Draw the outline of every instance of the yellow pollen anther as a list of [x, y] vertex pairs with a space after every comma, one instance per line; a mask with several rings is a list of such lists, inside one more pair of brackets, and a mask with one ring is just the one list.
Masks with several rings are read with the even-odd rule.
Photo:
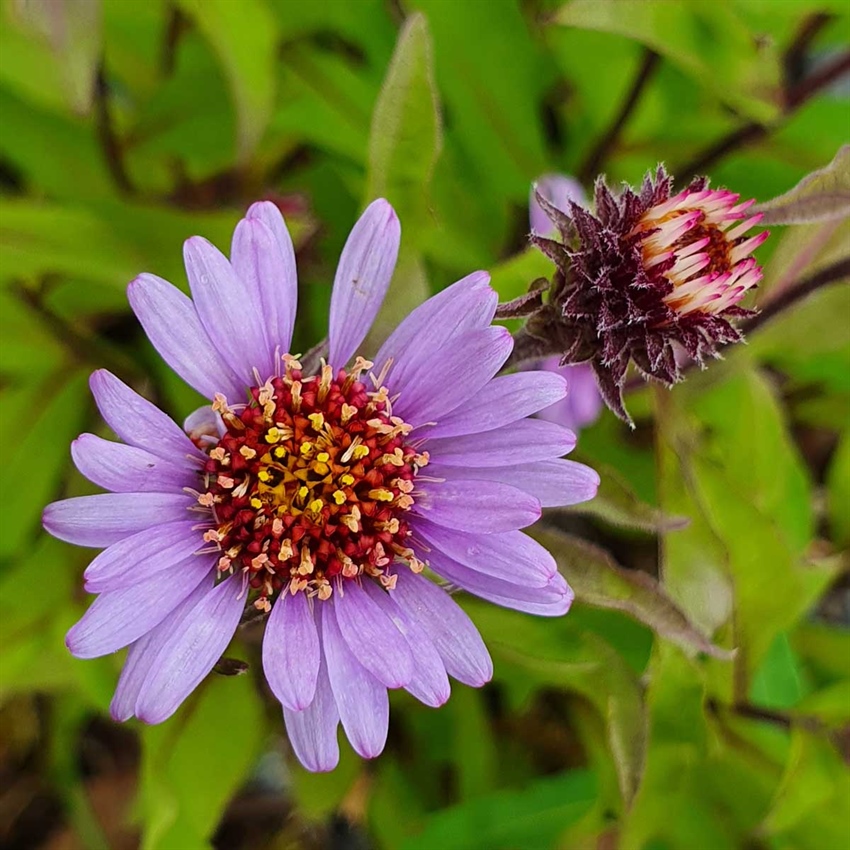
[[376, 488], [369, 491], [368, 494], [369, 498], [379, 501], [386, 501], [388, 502], [393, 501], [394, 497], [393, 493], [389, 490], [384, 488]]
[[224, 448], [219, 445], [210, 451], [209, 456], [213, 459], [220, 462], [224, 461], [227, 456], [227, 454]]
[[403, 494], [398, 497], [395, 503], [397, 507], [404, 510], [408, 510], [412, 507], [414, 503], [414, 499], [409, 495]]
[[311, 454], [314, 451], [315, 445], [308, 441], [304, 441], [306, 442], [302, 443], [299, 450], [302, 455], [307, 456]]
[[358, 410], [355, 406], [344, 403], [341, 407], [341, 422], [344, 424], [357, 414]]
[[330, 455], [326, 452], [321, 452], [316, 455], [316, 460], [321, 463], [327, 463], [330, 459]]
[[337, 505], [342, 505], [346, 501], [346, 497], [345, 493], [341, 490], [336, 490], [332, 495], [334, 500]]
[[242, 455], [245, 459], [250, 460], [256, 456], [257, 452], [252, 448], [248, 446], [243, 445], [239, 450], [240, 455]]
[[370, 449], [366, 446], [361, 444], [354, 447], [352, 452], [352, 456], [356, 459], [361, 459], [369, 455]]
[[303, 486], [299, 488], [298, 492], [298, 496], [302, 499], [306, 498], [309, 492], [308, 488], [305, 486]]
[[394, 590], [396, 586], [398, 576], [394, 574], [390, 575], [383, 574], [379, 578], [380, 583], [388, 590]]
[[274, 453], [275, 457], [280, 458], [284, 458], [286, 454], [286, 450], [283, 446], [275, 448]]
[[268, 443], [273, 444], [280, 441], [283, 435], [280, 430], [276, 427], [271, 427], [267, 432], [264, 439]]
[[344, 473], [340, 478], [340, 482], [345, 486], [351, 486], [355, 481], [354, 476], [349, 473]]
[[258, 497], [253, 497], [250, 501], [250, 505], [255, 509], [260, 509], [263, 505], [262, 501]]
[[255, 570], [260, 570], [269, 560], [267, 555], [263, 553], [260, 553], [251, 560], [251, 567]]
[[321, 511], [324, 506], [323, 500], [318, 498], [311, 501], [308, 506], [311, 511], [317, 513]]
[[329, 582], [326, 579], [319, 587], [317, 593], [319, 599], [323, 601], [327, 600], [332, 594], [332, 588]]
[[311, 414], [307, 417], [310, 421], [315, 431], [320, 432], [324, 424], [324, 417], [321, 412], [317, 412]]
[[199, 504], [206, 507], [211, 507], [214, 503], [214, 497], [212, 493], [204, 493], [199, 496], [198, 499]]
[[286, 371], [288, 372], [292, 370], [302, 370], [302, 365], [299, 360], [297, 355], [294, 355], [287, 353], [281, 356], [282, 361], [284, 362]]
[[232, 489], [235, 485], [234, 479], [224, 475], [219, 475], [217, 479], [218, 483], [222, 488], [227, 489]]
[[301, 575], [308, 575], [312, 573], [314, 569], [314, 566], [309, 549], [304, 545], [301, 550], [300, 561], [298, 572]]
[[258, 473], [258, 477], [260, 481], [265, 482], [269, 481], [271, 477], [266, 470], [262, 470]]
[[211, 406], [213, 411], [218, 412], [223, 412], [228, 409], [226, 397], [220, 393], [216, 393], [214, 396], [213, 402]]
[[350, 373], [358, 376], [360, 372], [368, 370], [375, 364], [359, 355], [356, 357]]
[[287, 539], [282, 541], [281, 542], [279, 553], [279, 559], [283, 561], [290, 559], [293, 555], [293, 549], [291, 541]]

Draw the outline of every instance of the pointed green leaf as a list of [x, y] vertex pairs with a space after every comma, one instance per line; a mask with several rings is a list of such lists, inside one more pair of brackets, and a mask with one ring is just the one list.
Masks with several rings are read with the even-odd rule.
[[734, 654], [710, 642], [670, 598], [659, 583], [650, 575], [634, 570], [627, 570], [618, 565], [608, 552], [581, 539], [550, 528], [535, 528], [531, 534], [551, 552], [576, 595], [576, 599], [590, 605], [626, 612], [662, 637], [685, 648], [728, 660]]
[[370, 201], [377, 197], [387, 197], [401, 219], [406, 246], [418, 246], [428, 219], [428, 188], [442, 144], [442, 130], [437, 89], [434, 79], [431, 39], [425, 16], [415, 13], [408, 18], [401, 32], [373, 113], [370, 135], [366, 200]]
[[808, 175], [789, 191], [754, 208], [754, 212], [764, 213], [762, 223], [780, 225], [809, 223], [840, 218], [850, 215], [850, 145], [843, 145], [829, 165]]

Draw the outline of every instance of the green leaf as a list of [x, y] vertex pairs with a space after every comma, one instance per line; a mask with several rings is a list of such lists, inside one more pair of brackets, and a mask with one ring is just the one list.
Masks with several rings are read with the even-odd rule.
[[829, 165], [808, 175], [789, 191], [769, 201], [760, 204], [752, 211], [764, 213], [763, 224], [803, 224], [850, 216], [850, 145], [843, 145]]
[[407, 6], [425, 13], [433, 35], [437, 78], [452, 120], [454, 137], [464, 153], [464, 166], [478, 176], [478, 196], [472, 202], [483, 203], [494, 189], [497, 200], [506, 193], [517, 200], [526, 198], [530, 182], [545, 168], [544, 141], [538, 114], [538, 101], [551, 79], [551, 68], [542, 58], [519, 6], [511, 0], [494, 0], [484, 3], [447, 3], [442, 0], [412, 0]]
[[588, 699], [605, 720], [609, 747], [616, 767], [622, 797], [627, 806], [638, 788], [643, 769], [646, 745], [646, 720], [642, 689], [635, 675], [621, 657], [602, 639], [591, 633], [576, 630], [567, 619], [534, 619], [516, 612], [500, 610], [469, 600], [466, 607], [496, 658], [496, 675], [499, 676], [500, 661], [516, 668], [532, 682], [574, 691]]
[[775, 639], [754, 676], [750, 691], [750, 700], [753, 704], [770, 709], [788, 709], [796, 705], [803, 695], [804, 691], [799, 662], [789, 643], [787, 635], [781, 632]]
[[[63, 69], [47, 39], [33, 30], [31, 18], [36, 3], [28, 4], [5, 2], [0, 11], [0, 81], [23, 100], [47, 109], [65, 114], [68, 110], [69, 91], [63, 78]], [[58, 5], [51, 4], [57, 11], [62, 8]]]
[[838, 728], [845, 726], [850, 722], [850, 680], [845, 679], [810, 694], [801, 701], [796, 708], [800, 716], [818, 718], [828, 725]]
[[593, 468], [599, 473], [601, 481], [597, 494], [592, 500], [573, 507], [571, 511], [596, 517], [614, 526], [648, 532], [673, 531], [686, 528], [690, 520], [684, 516], [667, 516], [659, 509], [642, 501], [616, 469], [598, 461], [592, 461]]
[[[782, 833], [800, 823], [817, 807], [829, 805], [834, 809], [846, 808], [846, 802], [850, 793], [850, 772], [828, 741], [802, 729], [798, 728], [793, 731], [791, 752], [782, 781], [774, 799], [771, 809], [762, 826], [768, 834]], [[850, 825], [845, 824], [844, 831], [850, 841]]]
[[657, 581], [647, 574], [636, 570], [627, 570], [618, 565], [606, 551], [579, 538], [550, 529], [535, 528], [531, 535], [555, 556], [560, 571], [566, 578], [576, 595], [576, 599], [590, 605], [626, 612], [664, 638], [685, 648], [728, 660], [732, 657], [732, 653], [711, 643], [694, 625], [667, 595]]
[[[94, 198], [110, 197], [116, 193], [106, 168], [103, 153], [99, 147], [92, 127], [84, 122], [26, 102], [3, 86], [0, 90], [0, 113], [3, 117], [4, 131], [0, 136], [0, 152], [24, 174], [28, 186], [39, 188], [53, 199], [68, 199], [76, 204]], [[73, 157], [74, 167], [68, 168], [68, 156]], [[51, 139], [51, 145], [43, 144], [45, 138]]]
[[206, 847], [228, 801], [245, 780], [258, 755], [264, 732], [262, 708], [254, 690], [244, 677], [230, 678], [212, 675], [208, 678], [200, 689], [168, 723], [153, 727], [145, 727], [142, 734], [143, 756], [141, 783], [143, 850], [170, 850], [177, 847]]
[[381, 197], [388, 198], [402, 221], [405, 243], [408, 248], [418, 248], [428, 223], [429, 185], [442, 146], [442, 131], [437, 88], [434, 80], [431, 38], [425, 17], [417, 13], [407, 19], [401, 32], [372, 116], [369, 147], [366, 201]]
[[752, 35], [728, 5], [693, 2], [670, 3], [665, 0], [571, 0], [558, 11], [553, 20], [557, 24], [614, 33], [641, 42], [668, 59], [708, 88], [723, 101], [731, 104], [757, 120], [767, 121], [777, 116], [778, 108], [767, 93], [779, 83], [779, 67], [775, 52], [759, 49]]
[[401, 32], [372, 116], [369, 146], [366, 201], [383, 196], [393, 204], [402, 224], [402, 243], [398, 265], [386, 298], [369, 336], [368, 345], [374, 349], [410, 311], [429, 296], [429, 287], [421, 256], [422, 245], [431, 226], [429, 215], [429, 187], [442, 144], [442, 131], [437, 90], [434, 78], [431, 40], [426, 20], [421, 14], [413, 14], [406, 22]]
[[3, 251], [2, 279], [31, 278], [48, 274], [73, 274], [82, 278], [125, 285], [139, 270], [140, 257], [132, 244], [117, 238], [112, 225], [85, 208], [74, 208], [28, 200], [1, 198], [0, 206], [0, 247]]
[[691, 380], [676, 396], [670, 396], [672, 419], [663, 416], [664, 426], [681, 429], [671, 442], [689, 488], [709, 528], [722, 547], [723, 567], [733, 585], [736, 634], [734, 644], [741, 651], [735, 665], [748, 672], [735, 678], [739, 685], [746, 683], [778, 633], [789, 628], [807, 611], [832, 577], [837, 566], [808, 564], [804, 556], [813, 534], [810, 486], [802, 463], [786, 429], [781, 408], [765, 379], [754, 370], [746, 370], [742, 367], [722, 375], [719, 382], [700, 393], [700, 380]]
[[538, 850], [556, 846], [557, 837], [590, 810], [597, 793], [594, 775], [587, 770], [573, 770], [554, 777], [549, 777], [531, 782], [521, 790], [500, 792], [459, 805], [433, 815], [419, 835], [404, 842], [401, 850], [431, 850], [437, 846], [446, 850]]
[[57, 492], [69, 460], [69, 445], [82, 429], [89, 408], [86, 376], [77, 372], [69, 374], [53, 373], [42, 383], [14, 396], [14, 407], [4, 405], [4, 416], [25, 426], [12, 444], [12, 451], [8, 451], [9, 442], [4, 442], [4, 455], [0, 464], [0, 491], [14, 494], [14, 498], [4, 499], [0, 555], [12, 555], [35, 533], [43, 507]]
[[846, 430], [841, 437], [830, 465], [827, 477], [829, 515], [832, 538], [837, 545], [845, 547], [850, 546], [850, 430]]
[[850, 394], [850, 328], [844, 319], [850, 309], [850, 286], [840, 284], [817, 291], [783, 315], [777, 317], [750, 338], [747, 354], [781, 370], [792, 378], [794, 387], [821, 385], [827, 396]]
[[265, 129], [274, 106], [276, 82], [274, 70], [278, 40], [277, 20], [262, 0], [245, 0], [235, 3], [224, 0], [180, 0], [180, 6], [195, 21], [218, 55], [230, 86], [238, 118], [237, 153], [240, 161], [245, 162], [255, 149]]

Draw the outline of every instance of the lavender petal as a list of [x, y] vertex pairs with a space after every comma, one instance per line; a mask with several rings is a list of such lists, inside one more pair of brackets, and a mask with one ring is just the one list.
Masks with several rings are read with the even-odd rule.
[[335, 369], [342, 368], [352, 357], [370, 329], [388, 289], [396, 263], [400, 240], [400, 224], [394, 211], [386, 200], [378, 199], [369, 205], [352, 230], [341, 255], [335, 278], [330, 307], [329, 332], [329, 361]]
[[339, 714], [328, 676], [328, 670], [324, 656], [322, 654], [316, 684], [315, 696], [309, 706], [300, 712], [283, 707], [284, 720], [290, 743], [299, 761], [309, 770], [316, 772], [325, 772], [333, 770], [339, 761], [338, 729], [339, 723]]
[[536, 372], [523, 372], [494, 378], [470, 399], [443, 418], [427, 432], [428, 438], [446, 438], [485, 432], [516, 422], [536, 412], [546, 406], [556, 403], [567, 397], [567, 382], [554, 372]]
[[427, 358], [444, 347], [453, 344], [457, 337], [473, 330], [482, 330], [490, 326], [496, 311], [498, 296], [489, 285], [490, 277], [487, 272], [479, 271], [471, 274], [433, 296], [414, 309], [397, 327], [383, 344], [375, 358], [376, 368], [381, 371], [389, 360], [393, 362], [389, 373], [395, 391], [403, 391], [406, 387], [412, 370], [417, 370], [423, 358]]
[[281, 213], [273, 203], [267, 201], [253, 204], [235, 230], [231, 250], [231, 261], [236, 272], [251, 292], [266, 327], [266, 337], [273, 351], [278, 347], [281, 354], [289, 351], [291, 343], [297, 304], [297, 277], [294, 247]]
[[512, 486], [496, 482], [454, 479], [441, 482], [423, 482], [419, 488], [424, 492], [413, 508], [415, 514], [447, 528], [462, 531], [490, 533], [510, 531], [530, 525], [539, 519], [542, 511], [537, 499]]
[[66, 646], [77, 658], [94, 658], [117, 651], [135, 641], [156, 626], [184, 599], [195, 589], [209, 572], [213, 559], [189, 557], [164, 580], [160, 575], [152, 576], [137, 584], [101, 593], [79, 621], [69, 631], [66, 637]]
[[321, 651], [314, 613], [305, 593], [290, 594], [283, 591], [275, 603], [266, 625], [262, 649], [263, 667], [266, 679], [272, 691], [284, 707], [296, 712], [302, 711], [310, 705], [314, 698], [321, 659]]
[[90, 377], [90, 386], [98, 407], [105, 421], [120, 439], [129, 445], [146, 450], [157, 456], [191, 468], [197, 468], [188, 458], [203, 458], [202, 454], [175, 422], [157, 407], [134, 391], [107, 370], [98, 370]]
[[438, 463], [429, 464], [426, 475], [438, 478], [455, 478], [496, 481], [511, 485], [538, 499], [543, 507], [567, 506], [582, 503], [595, 497], [600, 483], [599, 475], [591, 468], [571, 460], [561, 459], [551, 459], [502, 467], [461, 467], [443, 466]]
[[409, 618], [419, 624], [429, 637], [439, 653], [449, 674], [465, 684], [478, 687], [489, 681], [493, 672], [492, 661], [481, 637], [471, 620], [446, 592], [421, 576], [402, 571], [391, 595]]
[[322, 635], [330, 684], [344, 730], [355, 751], [364, 758], [373, 758], [381, 753], [385, 745], [389, 719], [389, 702], [386, 688], [361, 665], [345, 640], [337, 624], [335, 599], [331, 604], [322, 604]]
[[112, 492], [182, 492], [183, 488], [197, 483], [198, 479], [184, 467], [158, 457], [143, 449], [105, 440], [95, 435], [86, 433], [77, 438], [71, 445], [71, 454], [77, 469], [90, 481]]
[[237, 275], [227, 258], [214, 246], [201, 236], [194, 236], [184, 242], [184, 260], [194, 303], [200, 321], [218, 351], [247, 387], [255, 384], [254, 369], [264, 378], [274, 373], [274, 348], [267, 339], [265, 323], [254, 299], [252, 290]]
[[[91, 593], [100, 593], [140, 583], [150, 576], [168, 571], [204, 546], [201, 533], [193, 521], [179, 521], [161, 524], [153, 530], [146, 529], [123, 539], [109, 546], [94, 559], [84, 571], [85, 589]], [[164, 575], [160, 579], [166, 583], [169, 577]]]
[[223, 358], [208, 335], [191, 300], [165, 280], [149, 274], [142, 274], [128, 285], [128, 299], [134, 312], [142, 325], [148, 337], [163, 359], [187, 383], [208, 399], [213, 399], [216, 393], [221, 393], [232, 400], [241, 401], [244, 397], [245, 383]]
[[181, 619], [177, 620], [161, 645], [143, 685], [135, 707], [135, 715], [148, 724], [159, 723], [171, 716], [183, 701], [210, 671], [227, 647], [234, 634], [244, 607], [244, 601], [241, 597], [239, 577], [232, 577], [209, 589]]
[[545, 616], [558, 616], [565, 613], [569, 608], [574, 595], [561, 574], [553, 575], [545, 586], [537, 587], [512, 583], [486, 575], [458, 563], [437, 550], [431, 550], [428, 554], [431, 569], [437, 574], [451, 583], [469, 592], [502, 606], [532, 613], [541, 613]]
[[407, 641], [414, 660], [414, 675], [404, 687], [411, 694], [425, 704], [432, 707], [438, 707], [447, 701], [451, 692], [450, 685], [444, 664], [436, 648], [421, 625], [407, 614], [389, 594], [383, 591], [374, 582], [366, 582], [363, 589], [374, 599], [382, 605]]
[[43, 526], [53, 536], [61, 540], [78, 545], [99, 548], [109, 546], [130, 535], [149, 528], [189, 516], [187, 511], [193, 500], [185, 494], [141, 493], [108, 493], [70, 498], [48, 505], [43, 512]]
[[558, 570], [553, 557], [546, 549], [527, 535], [519, 531], [488, 534], [478, 534], [450, 530], [418, 518], [413, 529], [416, 536], [422, 538], [429, 546], [470, 569], [512, 584], [521, 584], [533, 587], [545, 587]]
[[491, 327], [464, 334], [447, 346], [420, 358], [417, 366], [410, 369], [408, 382], [404, 387], [393, 381], [391, 390], [401, 395], [393, 407], [393, 412], [415, 426], [438, 420], [461, 405], [465, 399], [479, 391], [505, 363], [513, 347], [513, 339], [505, 328]]
[[467, 468], [472, 467], [499, 467], [557, 458], [571, 451], [576, 445], [576, 435], [568, 429], [558, 424], [535, 419], [524, 419], [483, 433], [429, 440], [425, 445], [434, 462], [443, 465]]

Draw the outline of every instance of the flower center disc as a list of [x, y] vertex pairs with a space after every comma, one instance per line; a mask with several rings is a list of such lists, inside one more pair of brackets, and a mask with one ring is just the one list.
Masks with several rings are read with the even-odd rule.
[[251, 401], [246, 405], [229, 405], [220, 395], [212, 407], [221, 414], [227, 431], [210, 450], [204, 467], [205, 489], [198, 502], [212, 510], [214, 525], [203, 537], [222, 551], [217, 567], [221, 575], [241, 570], [258, 594], [255, 606], [268, 611], [270, 596], [287, 586], [291, 593], [302, 591], [322, 599], [330, 598], [336, 581], [369, 575], [388, 588], [395, 586], [394, 561], [401, 559], [417, 572], [424, 568], [407, 545], [410, 532], [405, 516], [414, 503], [414, 478], [429, 458], [407, 443], [412, 427], [393, 415], [388, 391], [375, 380], [372, 392], [358, 378], [372, 364], [359, 358], [350, 372], [323, 367], [320, 375], [303, 377], [300, 363], [287, 354], [285, 374], [250, 389]]

